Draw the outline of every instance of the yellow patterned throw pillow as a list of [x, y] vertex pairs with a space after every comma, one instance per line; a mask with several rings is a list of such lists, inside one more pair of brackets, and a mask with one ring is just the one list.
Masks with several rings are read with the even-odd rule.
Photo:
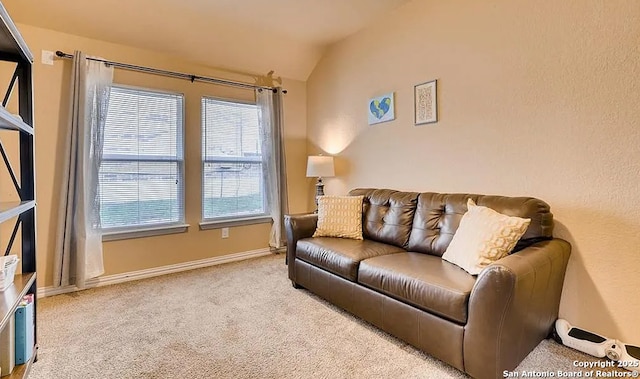
[[508, 216], [486, 207], [477, 205], [469, 198], [467, 203], [468, 211], [463, 215], [460, 224], [442, 258], [460, 267], [471, 274], [476, 275], [480, 273], [483, 268], [495, 261], [508, 255], [522, 236], [526, 232], [531, 220], [517, 217]]
[[313, 237], [338, 237], [362, 240], [362, 210], [363, 196], [322, 196], [318, 198], [318, 221], [316, 230]]

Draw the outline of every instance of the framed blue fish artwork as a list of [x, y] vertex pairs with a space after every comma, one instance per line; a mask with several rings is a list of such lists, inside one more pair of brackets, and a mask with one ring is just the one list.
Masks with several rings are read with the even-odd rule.
[[368, 105], [368, 124], [370, 125], [393, 120], [395, 119], [394, 98], [394, 93], [393, 92], [386, 94], [370, 99]]

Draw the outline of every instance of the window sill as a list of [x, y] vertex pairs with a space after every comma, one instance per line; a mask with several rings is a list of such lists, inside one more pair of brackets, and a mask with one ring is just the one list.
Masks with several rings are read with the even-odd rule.
[[181, 233], [187, 232], [189, 224], [179, 224], [177, 225], [169, 225], [154, 227], [143, 228], [128, 230], [107, 231], [102, 233], [102, 240], [103, 242], [119, 240], [139, 238]]
[[252, 217], [231, 219], [213, 220], [203, 221], [199, 223], [200, 230], [205, 230], [218, 229], [222, 228], [239, 226], [250, 225], [265, 223], [271, 223], [273, 219], [269, 216], [261, 216], [257, 217]]

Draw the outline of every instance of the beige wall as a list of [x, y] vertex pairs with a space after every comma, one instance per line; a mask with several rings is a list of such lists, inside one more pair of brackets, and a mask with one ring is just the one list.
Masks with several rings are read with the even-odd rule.
[[[344, 193], [354, 187], [382, 187], [406, 190], [537, 196], [549, 203], [556, 218], [556, 236], [569, 240], [573, 246], [559, 315], [576, 325], [627, 342], [640, 344], [640, 299], [635, 291], [640, 287], [640, 192], [640, 84], [640, 49], [640, 4], [636, 0], [452, 1], [416, 0], [397, 10], [383, 20], [332, 47], [317, 66], [307, 82], [309, 152], [324, 151], [338, 156], [337, 178], [325, 180], [327, 193]], [[431, 125], [413, 126], [413, 85], [438, 78], [439, 122]], [[367, 127], [367, 99], [391, 91], [396, 93], [396, 120]]]
[[[142, 50], [19, 24], [19, 29], [36, 58], [34, 73], [37, 190], [38, 262], [39, 287], [52, 285], [53, 258], [59, 199], [62, 135], [66, 122], [69, 104], [68, 97], [71, 60], [56, 60], [53, 66], [40, 64], [41, 50], [61, 50], [71, 54], [75, 50], [82, 50], [91, 55], [97, 55], [113, 60], [165, 69], [251, 82], [251, 78], [235, 75], [182, 61], [178, 58]], [[185, 136], [186, 222], [191, 225], [188, 233], [109, 242], [104, 243], [105, 275], [115, 274], [264, 248], [268, 247], [268, 234], [271, 224], [263, 224], [230, 228], [230, 238], [222, 240], [220, 230], [199, 231], [201, 190], [200, 185], [200, 98], [204, 95], [234, 98], [253, 98], [253, 93], [248, 91], [126, 71], [116, 70], [114, 82], [124, 84], [179, 92], [185, 95]], [[292, 212], [305, 212], [308, 204], [307, 180], [305, 176], [306, 142], [306, 84], [300, 81], [284, 79], [283, 87], [289, 91], [285, 98], [285, 146], [287, 154], [290, 207]], [[2, 183], [3, 200], [12, 196], [7, 180]], [[3, 243], [10, 232], [3, 227], [2, 231]], [[224, 66], [226, 62], [212, 62], [212, 66]]]

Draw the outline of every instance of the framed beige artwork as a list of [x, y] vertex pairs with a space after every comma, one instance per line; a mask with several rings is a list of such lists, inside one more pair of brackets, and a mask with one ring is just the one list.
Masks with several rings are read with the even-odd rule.
[[437, 80], [434, 80], [414, 86], [414, 101], [415, 125], [434, 123], [438, 121], [437, 114]]

